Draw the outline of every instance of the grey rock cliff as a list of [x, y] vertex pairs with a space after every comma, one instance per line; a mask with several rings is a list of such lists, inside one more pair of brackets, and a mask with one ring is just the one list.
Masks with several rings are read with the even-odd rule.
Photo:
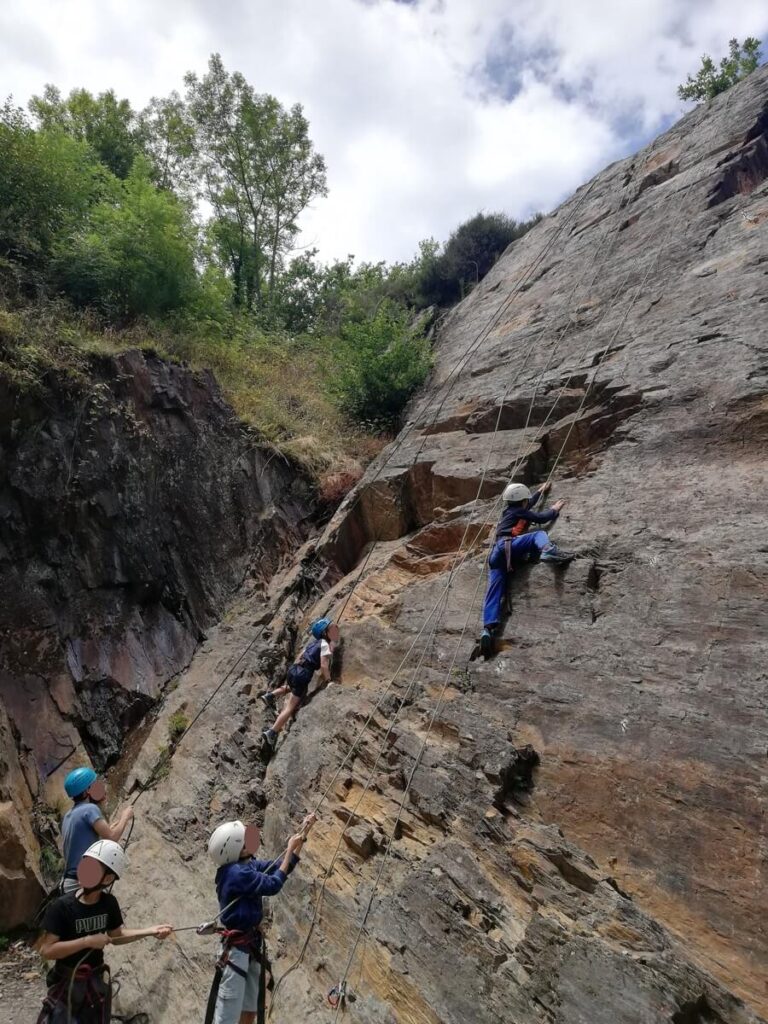
[[[768, 1013], [765, 894], [766, 640], [765, 450], [768, 427], [768, 67], [706, 108], [699, 108], [635, 157], [613, 164], [516, 244], [440, 329], [434, 375], [401, 434], [339, 510], [318, 547], [324, 594], [313, 608], [302, 587], [318, 569], [308, 552], [272, 590], [275, 616], [229, 685], [206, 712], [194, 741], [179, 748], [169, 777], [146, 797], [123, 893], [135, 921], [180, 916], [209, 919], [215, 898], [204, 846], [210, 828], [228, 816], [265, 817], [265, 847], [276, 854], [305, 811], [330, 787], [301, 865], [273, 906], [271, 945], [281, 983], [272, 1020], [334, 1020], [323, 995], [341, 977], [374, 885], [372, 906], [350, 973], [349, 1021], [676, 1024], [747, 1024]], [[579, 556], [565, 572], [531, 564], [514, 573], [510, 617], [493, 661], [468, 660], [480, 621], [486, 542], [498, 512], [496, 498], [511, 475], [536, 483], [554, 469], [554, 495], [568, 501], [552, 536]], [[264, 715], [254, 691], [285, 667], [298, 628], [353, 594], [344, 613], [343, 682], [319, 694], [301, 714], [265, 774], [255, 752]], [[201, 1011], [211, 974], [213, 943], [187, 934], [177, 946], [122, 955], [123, 1004], [173, 1024]], [[136, 773], [146, 776], [167, 716], [183, 701], [198, 708], [212, 688], [207, 675], [216, 657], [223, 670], [254, 636], [253, 615], [246, 605], [220, 648], [195, 661], [150, 737]], [[354, 739], [372, 712], [372, 722], [351, 756]]]

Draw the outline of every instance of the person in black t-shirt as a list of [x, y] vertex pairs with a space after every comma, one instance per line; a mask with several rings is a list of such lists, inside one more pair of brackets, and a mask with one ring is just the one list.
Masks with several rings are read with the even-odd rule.
[[78, 867], [78, 879], [82, 887], [77, 892], [62, 896], [48, 907], [43, 922], [45, 933], [40, 948], [42, 957], [55, 962], [47, 977], [48, 991], [37, 1024], [108, 1024], [111, 1014], [111, 991], [108, 968], [104, 961], [103, 948], [109, 944], [123, 944], [152, 936], [165, 940], [172, 931], [171, 925], [161, 925], [143, 929], [126, 929], [117, 899], [104, 890], [123, 874], [126, 864], [125, 852], [116, 842], [102, 839], [87, 849]]

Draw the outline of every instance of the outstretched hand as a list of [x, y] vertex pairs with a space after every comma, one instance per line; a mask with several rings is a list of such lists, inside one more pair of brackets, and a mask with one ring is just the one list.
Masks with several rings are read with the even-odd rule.
[[547, 480], [538, 489], [542, 495], [547, 493], [551, 488], [551, 481]]
[[565, 503], [564, 500], [560, 499], [552, 505], [552, 509], [558, 513], [563, 507]]
[[152, 933], [157, 939], [164, 940], [172, 934], [173, 928], [171, 925], [165, 924], [156, 926], [152, 929]]

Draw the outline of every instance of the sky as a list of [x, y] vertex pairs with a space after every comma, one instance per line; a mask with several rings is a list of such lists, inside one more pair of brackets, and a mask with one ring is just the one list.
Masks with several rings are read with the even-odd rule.
[[286, 105], [301, 102], [310, 121], [311, 136], [328, 164], [329, 197], [316, 201], [302, 218], [301, 245], [318, 247], [322, 258], [410, 259], [422, 238], [444, 240], [455, 226], [478, 211], [503, 211], [516, 218], [551, 209], [606, 164], [639, 148], [688, 109], [676, 96], [677, 85], [698, 68], [703, 52], [722, 57], [732, 36], [768, 38], [767, 0], [487, 0], [132, 0], [5, 0], [0, 5], [0, 101], [10, 94], [22, 106], [49, 81], [65, 92], [79, 86], [96, 92], [111, 88], [140, 108], [153, 96], [180, 89], [186, 70], [204, 73], [209, 53], [220, 52], [228, 70], [240, 70], [258, 91], [272, 93]]

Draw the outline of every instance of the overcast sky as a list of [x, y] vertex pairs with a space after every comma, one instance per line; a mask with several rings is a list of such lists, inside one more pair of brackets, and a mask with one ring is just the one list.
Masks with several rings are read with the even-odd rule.
[[65, 91], [80, 85], [97, 92], [111, 87], [138, 106], [181, 85], [185, 70], [204, 71], [209, 53], [219, 51], [228, 69], [241, 71], [258, 90], [275, 94], [283, 103], [302, 102], [310, 121], [312, 137], [327, 161], [330, 194], [305, 215], [303, 242], [317, 245], [325, 259], [350, 253], [368, 260], [410, 258], [422, 237], [444, 239], [454, 226], [480, 209], [524, 217], [537, 210], [549, 210], [603, 165], [636, 149], [684, 111], [675, 87], [698, 67], [703, 51], [721, 57], [731, 36], [768, 36], [767, 0], [308, 0], [4, 0], [0, 5], [0, 99], [11, 93], [21, 105], [50, 81]]

